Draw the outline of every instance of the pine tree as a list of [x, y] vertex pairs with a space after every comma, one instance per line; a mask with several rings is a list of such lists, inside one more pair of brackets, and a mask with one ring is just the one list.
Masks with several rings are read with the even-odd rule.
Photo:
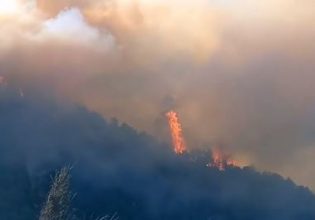
[[74, 219], [71, 215], [70, 206], [72, 198], [72, 194], [70, 191], [70, 172], [71, 168], [67, 166], [56, 172], [51, 188], [47, 197], [47, 200], [44, 205], [41, 211], [40, 215], [39, 220], [65, 220]]

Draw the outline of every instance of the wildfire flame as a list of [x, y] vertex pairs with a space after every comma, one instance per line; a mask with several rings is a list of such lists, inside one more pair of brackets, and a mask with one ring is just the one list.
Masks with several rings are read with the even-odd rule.
[[[183, 132], [181, 124], [179, 120], [178, 114], [174, 111], [170, 111], [165, 114], [168, 120], [168, 121], [171, 134], [172, 142], [174, 150], [175, 153], [180, 155], [185, 153], [188, 151], [186, 145], [183, 135]], [[232, 158], [231, 154], [226, 153], [221, 145], [217, 145], [216, 146], [212, 148], [212, 161], [206, 166], [210, 167], [214, 167], [221, 171], [225, 170], [229, 167], [242, 167], [242, 165], [241, 161], [235, 160]]]
[[185, 142], [183, 137], [182, 128], [181, 124], [180, 124], [178, 115], [175, 111], [171, 111], [165, 114], [168, 120], [171, 133], [172, 141], [174, 148], [175, 153], [178, 154], [182, 154], [186, 152], [187, 150]]
[[224, 171], [227, 167], [232, 166], [237, 166], [237, 162], [232, 159], [231, 160], [231, 156], [223, 152], [221, 148], [217, 147], [216, 147], [212, 149], [212, 162], [210, 165], [211, 167], [215, 167], [219, 169], [220, 171]]

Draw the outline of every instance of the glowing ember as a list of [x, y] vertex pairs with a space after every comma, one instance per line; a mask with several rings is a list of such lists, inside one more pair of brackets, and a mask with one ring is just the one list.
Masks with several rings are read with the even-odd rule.
[[237, 166], [237, 165], [236, 161], [232, 160], [230, 156], [230, 155], [225, 154], [219, 147], [216, 147], [212, 149], [212, 162], [209, 166], [218, 168], [220, 171], [224, 171], [228, 166]]
[[166, 115], [168, 119], [170, 129], [175, 153], [178, 154], [182, 154], [186, 152], [187, 150], [185, 142], [183, 137], [181, 124], [180, 124], [178, 116], [176, 112], [172, 111], [171, 111], [166, 114]]

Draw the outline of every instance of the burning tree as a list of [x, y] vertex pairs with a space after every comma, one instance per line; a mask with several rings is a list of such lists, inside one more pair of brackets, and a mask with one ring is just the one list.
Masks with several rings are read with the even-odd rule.
[[184, 140], [182, 131], [182, 127], [179, 120], [178, 114], [175, 111], [171, 111], [167, 113], [166, 116], [167, 117], [171, 133], [172, 141], [174, 148], [174, 150], [176, 154], [182, 154], [186, 152], [187, 150], [187, 148]]
[[228, 166], [236, 166], [236, 162], [235, 161], [231, 159], [231, 156], [227, 154], [219, 147], [214, 147], [212, 150], [212, 162], [208, 165], [211, 167], [215, 167], [219, 169], [220, 171], [224, 171]]

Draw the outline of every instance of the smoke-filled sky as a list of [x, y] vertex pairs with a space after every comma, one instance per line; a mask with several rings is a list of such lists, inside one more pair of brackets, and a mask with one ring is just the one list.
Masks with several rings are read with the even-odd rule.
[[0, 83], [9, 83], [19, 86], [22, 92], [25, 88], [35, 87], [45, 93], [52, 94], [59, 98], [82, 104], [106, 117], [115, 117], [142, 131], [148, 132], [163, 140], [169, 139], [164, 113], [172, 108], [179, 112], [187, 142], [191, 149], [218, 144], [224, 145], [243, 163], [253, 164], [260, 169], [278, 172], [315, 189], [315, 164], [313, 157], [315, 150], [315, 2], [311, 0], [198, 0], [191, 1], [140, 0], [0, 0]]

